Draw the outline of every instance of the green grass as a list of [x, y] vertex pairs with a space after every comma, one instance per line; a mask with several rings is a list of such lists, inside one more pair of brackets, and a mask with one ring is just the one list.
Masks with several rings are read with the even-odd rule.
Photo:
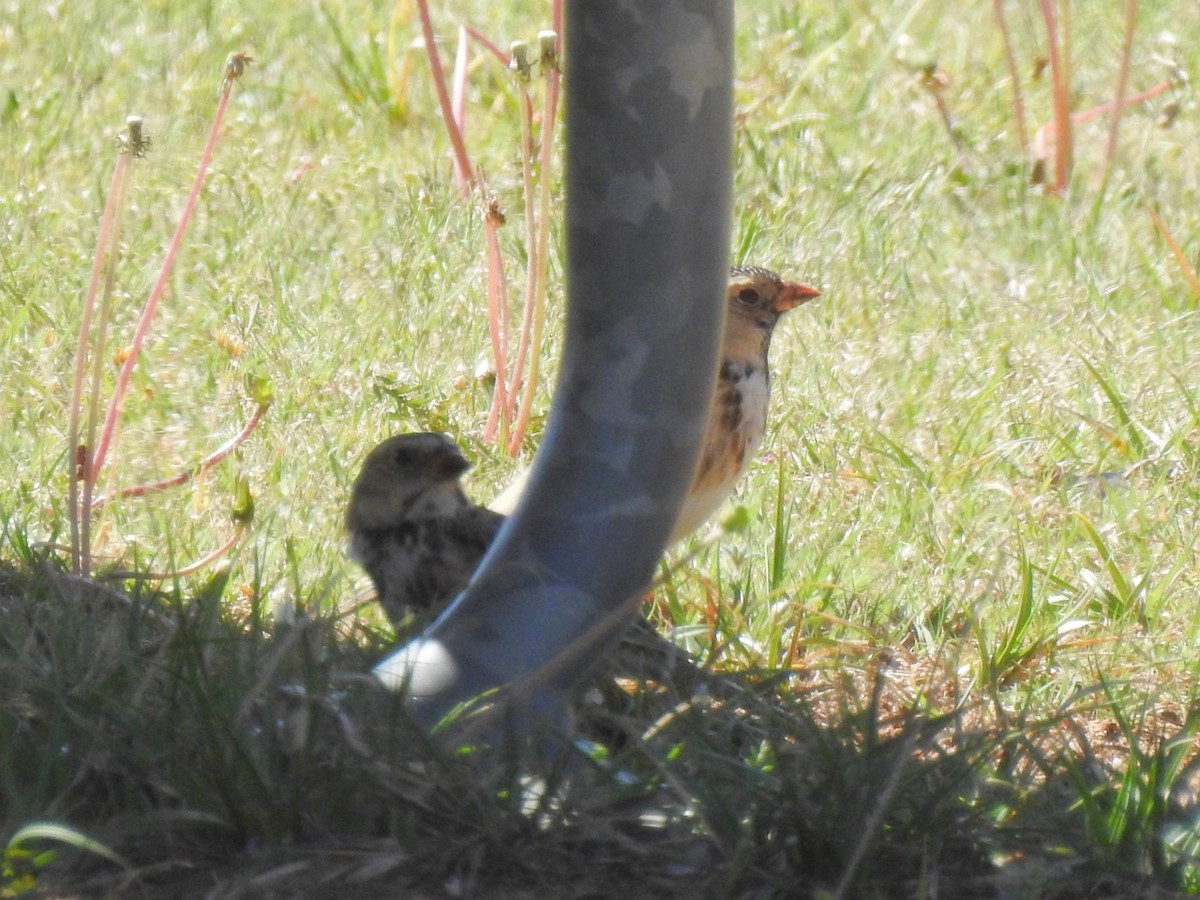
[[[1113, 173], [1098, 196], [1107, 119], [1078, 128], [1074, 181], [1061, 199], [1031, 188], [1014, 138], [1006, 71], [990, 5], [948, 2], [815, 4], [775, 1], [739, 5], [734, 249], [739, 257], [821, 286], [823, 298], [786, 318], [773, 341], [774, 412], [764, 456], [741, 489], [750, 522], [678, 568], [661, 594], [679, 633], [752, 686], [765, 670], [789, 667], [784, 683], [669, 717], [662, 697], [638, 697], [636, 735], [665, 715], [664, 728], [586, 762], [538, 816], [521, 809], [522, 789], [478, 783], [403, 725], [403, 712], [358, 681], [390, 637], [341, 547], [348, 484], [373, 443], [403, 429], [444, 429], [476, 460], [470, 492], [488, 498], [518, 465], [479, 440], [490, 401], [482, 222], [452, 186], [446, 140], [404, 2], [389, 40], [412, 60], [407, 83], [387, 51], [393, 10], [359, 2], [292, 5], [256, 12], [221, 3], [16, 5], [0, 19], [0, 447], [11, 474], [0, 502], [4, 588], [0, 602], [0, 844], [42, 819], [79, 830], [76, 852], [45, 860], [46, 839], [17, 840], [0, 864], [0, 897], [45, 870], [41, 886], [202, 896], [216, 881], [247, 894], [377, 896], [380, 883], [499, 896], [581, 895], [601, 884], [641, 897], [677, 890], [732, 896], [1121, 896], [1200, 891], [1192, 764], [1197, 688], [1200, 520], [1200, 323], [1183, 275], [1151, 224], [1152, 207], [1194, 259], [1200, 142], [1190, 94], [1170, 129], [1157, 120], [1170, 95], [1126, 111]], [[98, 522], [100, 566], [165, 571], [200, 556], [228, 534], [237, 478], [247, 479], [257, 507], [251, 534], [225, 565], [153, 591], [132, 581], [127, 600], [49, 577], [68, 541], [66, 439], [74, 340], [118, 130], [128, 113], [143, 115], [154, 147], [135, 168], [123, 233], [113, 348], [127, 340], [183, 201], [213, 110], [226, 54], [246, 48], [257, 59], [235, 90], [209, 179], [134, 380], [110, 472], [118, 485], [154, 480], [187, 468], [237, 431], [253, 409], [246, 378], [268, 378], [276, 401], [240, 454], [184, 489], [113, 504]], [[516, 106], [503, 72], [482, 55], [471, 75], [467, 141], [510, 218], [502, 237], [512, 275], [523, 271]], [[1072, 5], [1072, 93], [1077, 110], [1107, 101], [1116, 79], [1122, 4]], [[1167, 78], [1160, 56], [1197, 71], [1198, 26], [1168, 5], [1141, 4], [1129, 90]], [[546, 27], [544, 11], [463, 0], [433, 10], [440, 35], [468, 20], [501, 44]], [[1008, 5], [1031, 124], [1051, 120], [1049, 80], [1031, 75], [1043, 38], [1034, 4]], [[919, 74], [933, 60], [951, 77], [944, 96], [967, 153], [964, 173]], [[562, 253], [551, 247], [548, 386], [561, 340]], [[88, 850], [83, 835], [99, 838], [132, 868], [122, 871]], [[585, 860], [596, 867], [567, 891], [562, 880]], [[547, 388], [524, 457], [537, 445]], [[313, 880], [323, 865], [342, 881]]]

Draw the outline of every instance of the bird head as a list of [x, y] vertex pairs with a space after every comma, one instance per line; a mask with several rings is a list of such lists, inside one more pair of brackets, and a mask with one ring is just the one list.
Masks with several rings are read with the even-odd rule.
[[728, 312], [725, 336], [725, 357], [749, 358], [760, 352], [765, 354], [772, 330], [782, 314], [820, 295], [820, 291], [808, 285], [784, 280], [770, 270], [752, 266], [736, 266], [731, 268], [727, 294]]
[[436, 504], [441, 497], [455, 503], [461, 495], [457, 480], [471, 466], [452, 441], [438, 433], [424, 432], [399, 435], [385, 440], [369, 453], [353, 486], [347, 514], [347, 527], [350, 531], [379, 529], [393, 526], [420, 503]]

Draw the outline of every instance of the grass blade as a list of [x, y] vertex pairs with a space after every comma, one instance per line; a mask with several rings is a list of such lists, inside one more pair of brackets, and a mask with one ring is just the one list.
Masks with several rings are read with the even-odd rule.
[[1081, 355], [1080, 359], [1108, 399], [1121, 424], [1124, 438], [1133, 449], [1134, 455], [1137, 459], [1145, 458], [1148, 453], [1141, 429], [1133, 419], [1129, 413], [1126, 405], [1109, 380], [1105, 379], [1093, 365]]

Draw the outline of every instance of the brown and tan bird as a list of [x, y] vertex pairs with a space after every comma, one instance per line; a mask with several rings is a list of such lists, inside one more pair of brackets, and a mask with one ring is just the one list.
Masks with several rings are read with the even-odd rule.
[[[717, 383], [697, 470], [668, 543], [673, 544], [703, 524], [729, 497], [748, 460], [753, 458], [764, 437], [770, 396], [769, 348], [772, 334], [780, 315], [820, 295], [818, 290], [805, 284], [786, 281], [768, 269], [750, 266], [735, 266], [730, 269], [725, 326]], [[514, 510], [528, 481], [528, 470], [523, 470], [488, 507], [507, 516]]]
[[[525, 479], [522, 475], [488, 509], [475, 505], [463, 492], [458, 480], [469, 466], [457, 447], [441, 434], [421, 433], [392, 437], [370, 452], [352, 490], [346, 521], [351, 540], [350, 555], [367, 569], [391, 622], [399, 626], [410, 613], [442, 608], [466, 585], [498, 529], [519, 498]], [[697, 470], [670, 541], [674, 542], [700, 525], [727, 499], [743, 469], [762, 443], [767, 417], [770, 381], [768, 351], [774, 327], [782, 314], [819, 295], [816, 288], [784, 280], [764, 268], [739, 266], [731, 269], [727, 293], [727, 313], [717, 385]]]
[[781, 280], [774, 272], [758, 267], [738, 266], [731, 268], [727, 296], [727, 310], [717, 384], [697, 470], [670, 539], [672, 543], [691, 533], [711, 516], [730, 495], [747, 462], [754, 457], [765, 435], [770, 393], [769, 348], [773, 330], [782, 314], [820, 295], [818, 290], [805, 284]]

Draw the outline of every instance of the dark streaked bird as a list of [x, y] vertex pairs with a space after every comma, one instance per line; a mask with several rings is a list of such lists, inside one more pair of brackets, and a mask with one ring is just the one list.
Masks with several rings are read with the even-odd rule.
[[[464, 589], [506, 517], [469, 501], [458, 481], [469, 465], [453, 442], [438, 433], [413, 433], [390, 437], [370, 452], [353, 487], [345, 523], [350, 536], [350, 555], [368, 571], [388, 618], [398, 630], [409, 624], [410, 615], [439, 611]], [[689, 656], [657, 633], [646, 619], [639, 619], [622, 642], [609, 673], [691, 685], [687, 678], [696, 672]]]
[[412, 613], [439, 610], [464, 588], [504, 520], [504, 516], [470, 502], [458, 481], [469, 465], [457, 447], [442, 434], [426, 432], [399, 435], [384, 441], [369, 453], [354, 484], [346, 516], [351, 555], [369, 574], [388, 617], [397, 627]]

